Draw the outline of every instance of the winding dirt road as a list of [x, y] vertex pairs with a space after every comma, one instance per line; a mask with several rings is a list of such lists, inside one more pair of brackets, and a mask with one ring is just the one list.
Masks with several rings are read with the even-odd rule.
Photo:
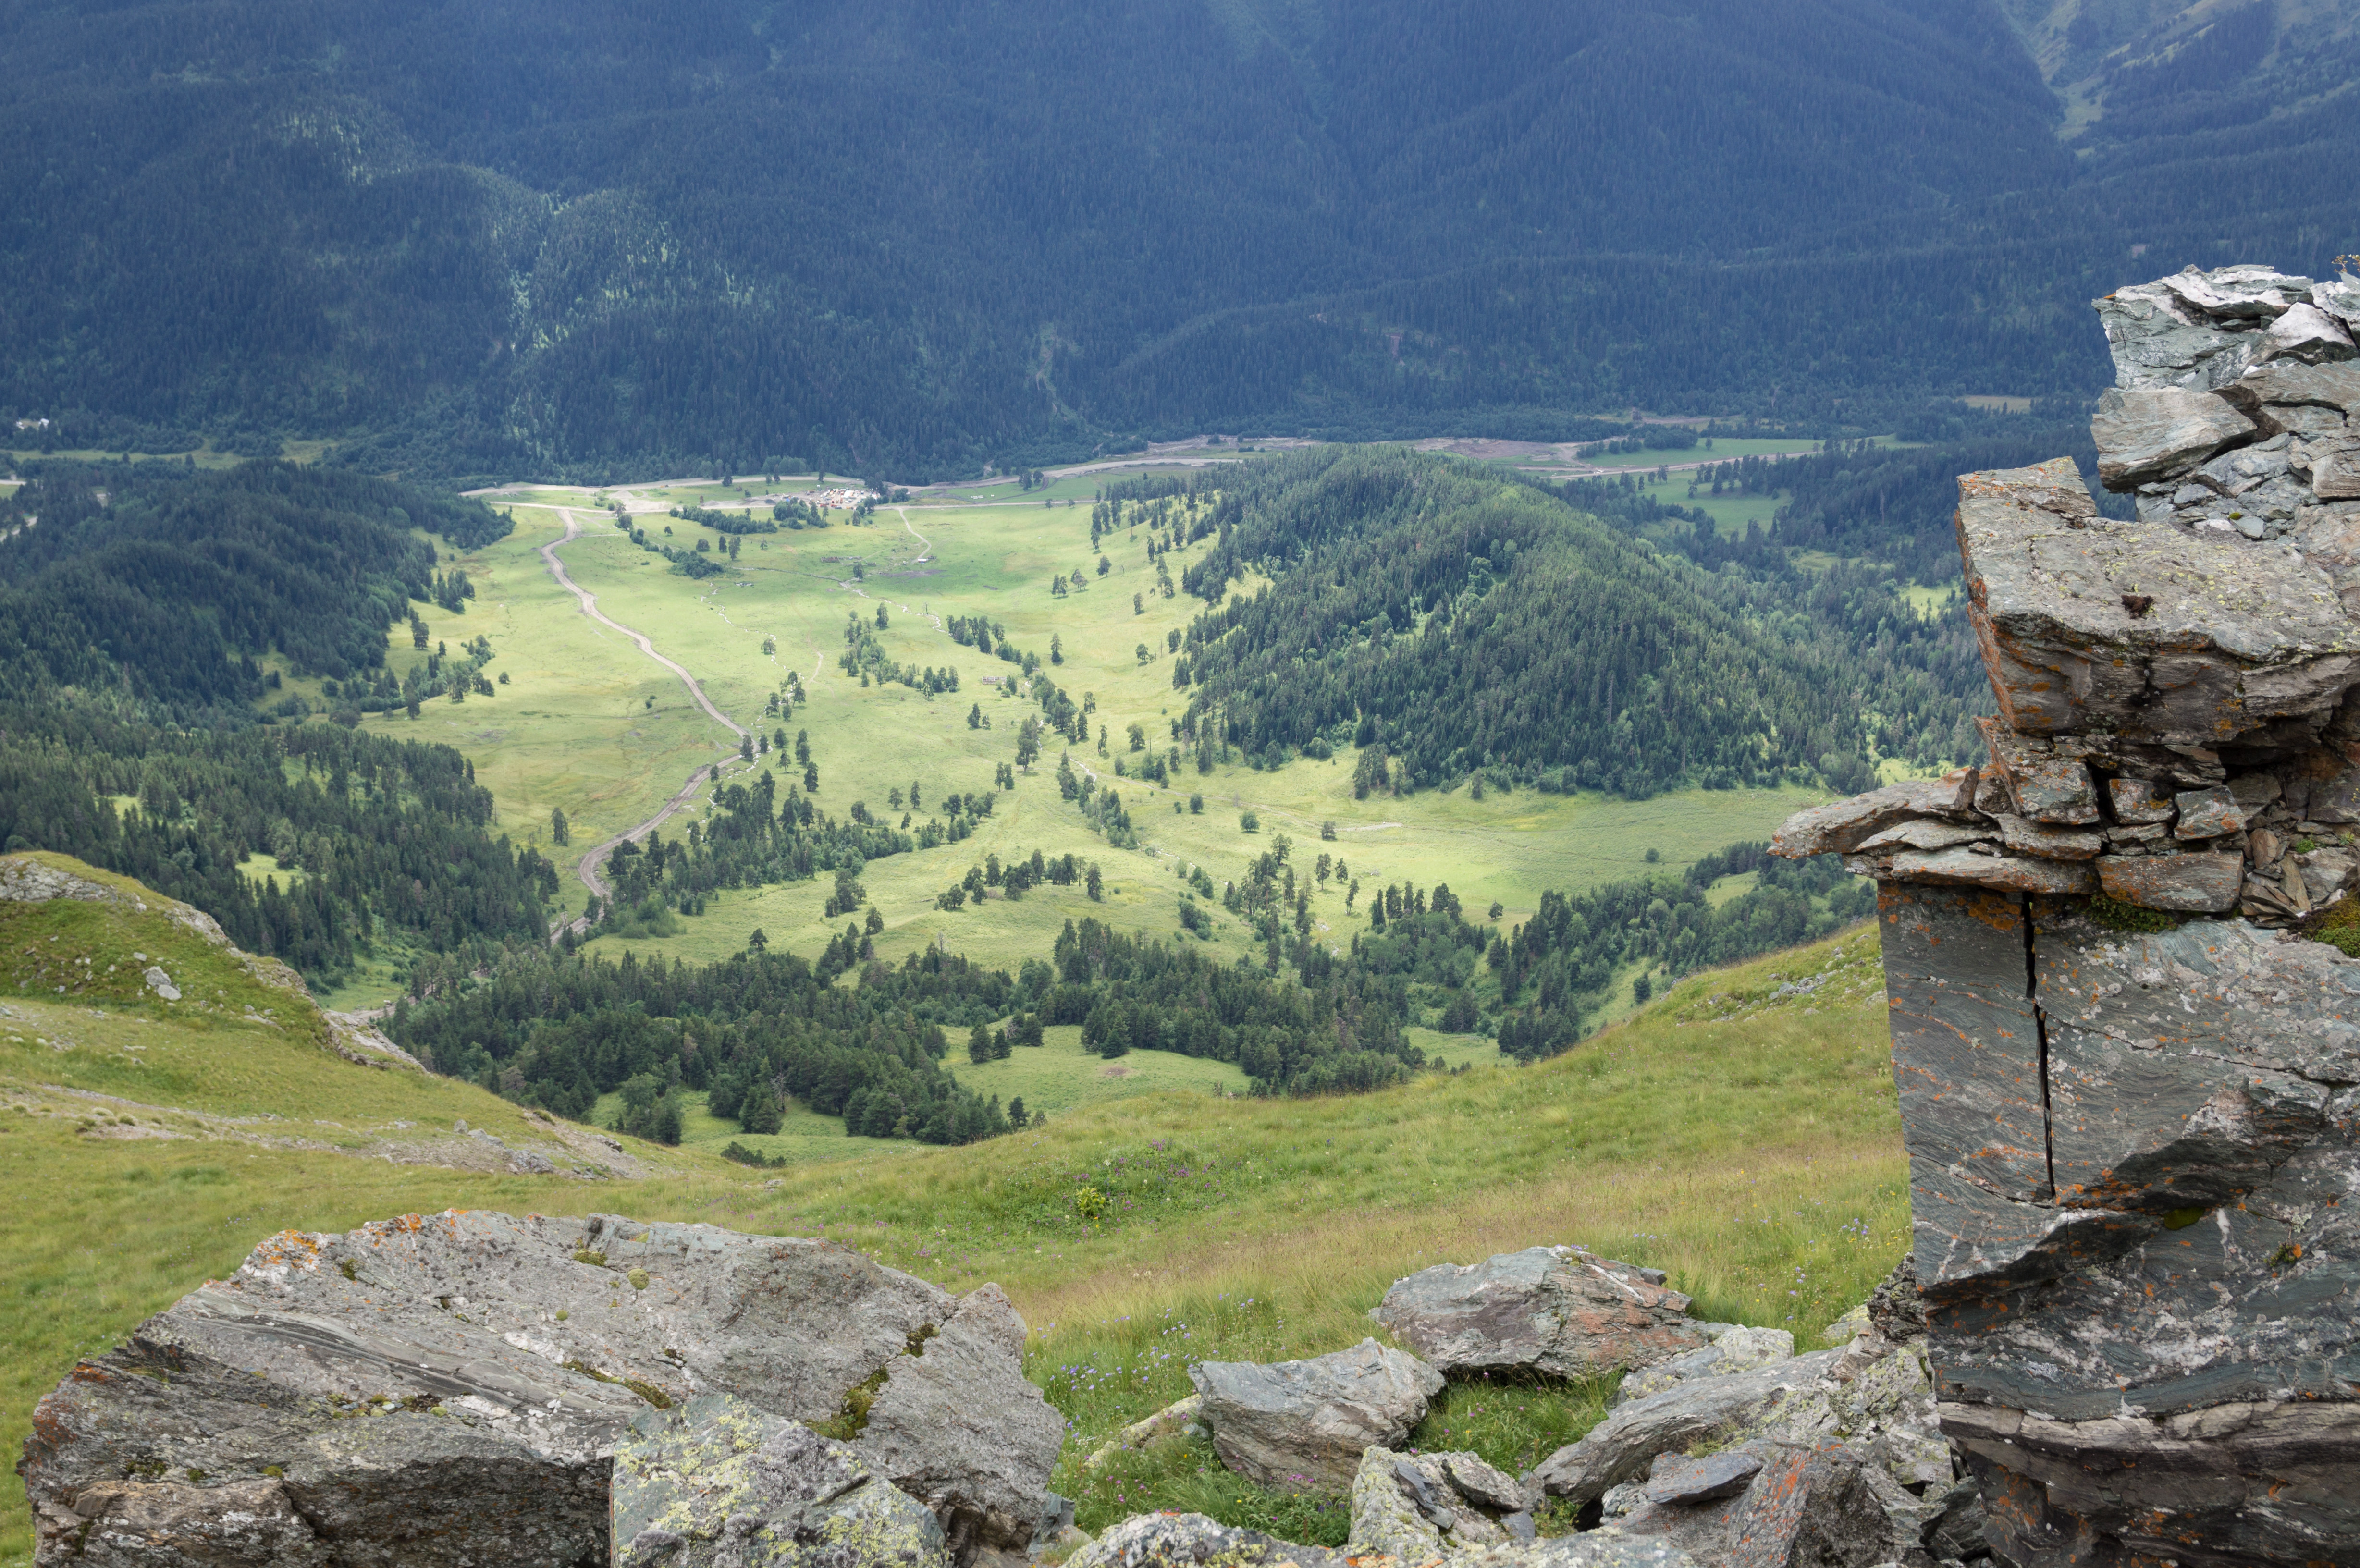
[[[712, 719], [741, 740], [751, 733], [721, 712], [684, 667], [658, 652], [647, 636], [609, 617], [596, 607], [595, 596], [572, 580], [556, 550], [582, 535], [582, 527], [574, 511], [558, 507], [567, 528], [562, 539], [539, 546], [539, 551], [555, 582], [576, 597], [582, 614], [631, 639], [647, 657], [673, 674], [699, 705]], [[679, 791], [653, 816], [594, 847], [577, 865], [577, 875], [590, 893], [605, 901], [612, 891], [599, 873], [606, 860], [619, 844], [642, 838], [692, 804], [701, 785], [718, 775], [722, 763], [700, 765]], [[587, 930], [586, 916], [561, 921], [552, 939], [567, 930]]]

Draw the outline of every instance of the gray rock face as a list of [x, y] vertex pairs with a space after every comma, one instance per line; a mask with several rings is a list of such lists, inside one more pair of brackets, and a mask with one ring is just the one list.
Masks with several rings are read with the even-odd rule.
[[650, 1410], [636, 1419], [615, 1453], [611, 1501], [611, 1536], [615, 1568], [939, 1568], [946, 1563], [944, 1527], [926, 1507], [876, 1474], [865, 1455], [851, 1445], [822, 1438], [797, 1422], [769, 1415], [732, 1395], [706, 1395], [669, 1410]]
[[[185, 1493], [220, 1493], [222, 1512], [277, 1519], [275, 1495], [310, 1533], [321, 1563], [429, 1568], [461, 1563], [567, 1565], [602, 1558], [608, 1546], [609, 1470], [635, 1420], [701, 1397], [731, 1392], [766, 1418], [814, 1421], [836, 1416], [848, 1391], [884, 1374], [880, 1406], [935, 1379], [918, 1337], [965, 1317], [958, 1301], [926, 1283], [827, 1242], [743, 1236], [709, 1226], [464, 1212], [379, 1222], [340, 1236], [282, 1233], [257, 1249], [232, 1278], [206, 1285], [142, 1325], [129, 1345], [87, 1362], [42, 1401], [22, 1467], [38, 1521], [40, 1563], [153, 1562], [130, 1552], [93, 1556], [83, 1526], [99, 1519], [191, 1518], [203, 1510]], [[1020, 1458], [971, 1480], [975, 1498], [1000, 1497]], [[1014, 1353], [988, 1376], [978, 1370], [978, 1399], [1004, 1399]], [[1045, 1458], [1028, 1486], [1036, 1502], [1048, 1476]], [[977, 1309], [987, 1319], [1005, 1310], [988, 1300]]]
[[1440, 1373], [1404, 1351], [1382, 1347], [1371, 1338], [1350, 1349], [1315, 1358], [1272, 1365], [1207, 1362], [1190, 1367], [1191, 1380], [1203, 1401], [1198, 1417], [1211, 1429], [1215, 1449], [1227, 1467], [1267, 1486], [1306, 1486], [1341, 1494], [1349, 1489], [1366, 1449], [1396, 1446], [1425, 1414], [1428, 1400], [1445, 1386]]
[[2160, 524], [2100, 519], [2068, 459], [2027, 468], [1963, 477], [1958, 523], [1973, 624], [2003, 714], [2011, 729], [2027, 737], [2095, 731], [2164, 745], [2215, 745], [2283, 717], [2331, 712], [2360, 670], [2360, 635], [2328, 574], [2289, 550], [2264, 550]]
[[[2100, 302], [2121, 381], [2094, 428], [2108, 484], [2137, 491], [2140, 524], [2098, 520], [2065, 463], [1963, 479], [1959, 526], [1983, 653], [2006, 722], [1985, 730], [1992, 757], [1965, 811], [1857, 801], [1816, 809], [1815, 822], [1877, 822], [1846, 863], [1880, 876], [1880, 921], [1912, 1194], [1914, 1266], [1943, 1428], [1971, 1458], [1999, 1558], [2023, 1568], [2170, 1561], [2236, 1568], [2360, 1561], [2360, 1230], [2349, 1217], [2360, 1161], [2360, 963], [2300, 935], [2354, 895], [2360, 855], [2337, 837], [2360, 818], [2360, 681], [2347, 606], [2360, 600], [2360, 476], [2351, 415], [2360, 410], [2359, 290], [2245, 267], [2180, 274]], [[2079, 772], [2094, 779], [2095, 881], [2112, 905], [2026, 874], [2043, 846], [2027, 781], [2058, 802]], [[1925, 850], [1914, 837], [1988, 821], [2000, 839]], [[1932, 1537], [1950, 1552], [1968, 1515], [1940, 1505]], [[1612, 1417], [1579, 1476], [1602, 1468]], [[1889, 1309], [1879, 1334], [1913, 1332]]]
[[2201, 464], [2230, 446], [2259, 435], [2256, 426], [2226, 399], [2212, 392], [2169, 388], [2136, 388], [2129, 390], [2110, 389], [2101, 397], [2092, 428], [2101, 452], [2100, 476], [2108, 488], [2120, 489]]
[[2126, 1415], [2087, 1421], [2061, 1421], [1979, 1404], [1944, 1403], [1943, 1424], [1965, 1453], [1988, 1511], [1985, 1538], [2009, 1560], [2029, 1568], [2060, 1568], [2088, 1561], [2087, 1542], [2118, 1543], [2125, 1562], [2178, 1562], [2236, 1567], [2353, 1562], [2360, 1504], [2351, 1482], [2360, 1442], [2360, 1406], [2345, 1400], [2333, 1403], [2266, 1401], [2223, 1405], [2159, 1419]]
[[881, 1473], [943, 1518], [956, 1552], [966, 1552], [972, 1543], [1022, 1550], [1032, 1542], [1042, 1493], [1064, 1440], [1065, 1421], [1021, 1371], [1026, 1327], [999, 1287], [987, 1284], [963, 1299], [915, 1356], [890, 1362], [888, 1380], [874, 1400], [859, 1443]]
[[[2237, 1515], [2271, 1486], [2281, 1542], [2302, 1541], [2311, 1558], [2275, 1546], [2221, 1562], [2329, 1561], [2360, 1550], [2360, 1502], [2331, 1501], [2302, 1479], [2325, 1466], [2360, 1475], [2360, 1408], [2349, 1403], [2360, 1328], [2338, 1304], [2360, 1297], [2360, 1240], [2337, 1197], [2360, 1177], [2353, 1130], [2360, 1101], [2360, 964], [2321, 944], [2281, 941], [2244, 922], [2195, 921], [2164, 933], [2124, 936], [2090, 923], [2069, 900], [2014, 907], [1994, 897], [1889, 886], [1881, 909], [1917, 1226], [1916, 1266], [1930, 1307], [1928, 1345], [1939, 1377], [1942, 1426], [1994, 1467], [2035, 1478], [2071, 1518], [2162, 1554], [2158, 1508], [2206, 1540], [2258, 1539]], [[2016, 1560], [2065, 1562], [2033, 1550], [2042, 1531], [2081, 1529], [2043, 1503]], [[2016, 1432], [2036, 1410], [2053, 1452], [2040, 1465]], [[2195, 1487], [2189, 1475], [2208, 1466], [2217, 1479]]]
[[1321, 1548], [1289, 1543], [1254, 1530], [1226, 1527], [1199, 1513], [1137, 1515], [1111, 1527], [1066, 1560], [1066, 1568], [1273, 1568], [1291, 1563], [1296, 1568], [1347, 1568], [1342, 1558]]
[[1687, 1317], [1688, 1298], [1663, 1286], [1662, 1276], [1565, 1247], [1536, 1247], [1469, 1266], [1437, 1265], [1394, 1282], [1371, 1314], [1443, 1373], [1522, 1369], [1556, 1377], [1579, 1377], [1655, 1362], [1709, 1345], [1706, 1335]]

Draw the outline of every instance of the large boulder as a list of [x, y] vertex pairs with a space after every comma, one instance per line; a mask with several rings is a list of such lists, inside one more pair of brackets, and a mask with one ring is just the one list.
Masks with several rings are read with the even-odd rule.
[[1044, 1483], [1063, 1443], [1065, 1421], [1021, 1371], [1027, 1328], [998, 1286], [987, 1284], [965, 1297], [913, 1358], [897, 1358], [872, 1404], [859, 1442], [880, 1471], [937, 1512], [949, 1530], [954, 1552], [963, 1554], [977, 1543], [1020, 1550], [1032, 1544]]
[[1661, 1273], [1592, 1257], [1580, 1249], [1558, 1247], [1499, 1255], [1471, 1266], [1437, 1265], [1394, 1282], [1372, 1314], [1401, 1341], [1446, 1373], [1525, 1371], [1563, 1377], [1582, 1377], [1650, 1364], [1709, 1345], [1708, 1335], [1687, 1316], [1688, 1298], [1666, 1288]]
[[[607, 1554], [610, 1465], [639, 1417], [730, 1393], [764, 1417], [814, 1424], [845, 1418], [855, 1389], [888, 1413], [861, 1463], [891, 1480], [907, 1473], [970, 1542], [991, 1540], [988, 1519], [1022, 1487], [1038, 1500], [1055, 1449], [1054, 1411], [1012, 1393], [1022, 1338], [1008, 1340], [1005, 1301], [978, 1291], [972, 1315], [946, 1292], [830, 1242], [739, 1235], [706, 1225], [452, 1212], [376, 1223], [340, 1236], [284, 1232], [261, 1245], [229, 1279], [209, 1283], [141, 1325], [128, 1345], [83, 1363], [40, 1404], [20, 1468], [37, 1515], [38, 1562], [102, 1564], [211, 1560], [197, 1530], [258, 1530], [290, 1538], [277, 1560], [430, 1568], [491, 1562], [559, 1568]], [[941, 1404], [944, 1381], [963, 1381], [1006, 1417], [955, 1486], [940, 1452], [905, 1441], [906, 1417]], [[931, 1357], [932, 1334], [956, 1354]]]
[[1201, 1402], [1197, 1418], [1209, 1427], [1217, 1454], [1229, 1468], [1266, 1486], [1308, 1486], [1334, 1493], [1348, 1491], [1365, 1450], [1397, 1445], [1425, 1415], [1429, 1399], [1445, 1386], [1442, 1375], [1413, 1356], [1367, 1338], [1351, 1349], [1309, 1359], [1275, 1364], [1206, 1362], [1188, 1368]]

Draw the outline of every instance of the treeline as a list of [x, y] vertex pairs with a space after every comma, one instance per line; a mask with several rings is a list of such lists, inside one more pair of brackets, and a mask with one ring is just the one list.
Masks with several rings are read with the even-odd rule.
[[[725, 782], [715, 791], [713, 813], [668, 841], [658, 829], [644, 841], [617, 844], [605, 866], [613, 898], [594, 914], [593, 933], [660, 924], [658, 909], [697, 916], [715, 891], [836, 877], [837, 894], [825, 911], [830, 918], [860, 908], [867, 898], [856, 878], [868, 862], [966, 840], [992, 811], [997, 799], [994, 790], [952, 791], [939, 795], [924, 822], [916, 821], [925, 792], [919, 783], [889, 791], [890, 811], [902, 812], [900, 826], [855, 800], [842, 820], [825, 811], [794, 782], [780, 792], [779, 781], [766, 767], [753, 779]], [[807, 736], [798, 734], [794, 753], [816, 784]]]
[[958, 691], [959, 679], [956, 668], [905, 665], [890, 659], [874, 632], [890, 626], [890, 612], [881, 603], [874, 612], [874, 629], [856, 612], [850, 612], [842, 636], [846, 646], [837, 662], [847, 675], [858, 675], [862, 684], [901, 683], [930, 696]]
[[[1688, 785], [1729, 788], [1813, 778], [1856, 788], [1872, 737], [1887, 755], [1949, 756], [1970, 708], [1985, 695], [1962, 619], [1922, 616], [1881, 570], [1802, 573], [1779, 551], [1777, 583], [1706, 572], [1572, 510], [1539, 487], [1425, 453], [1365, 449], [1293, 455], [1232, 474], [1214, 517], [1218, 540], [1182, 574], [1185, 589], [1213, 605], [1190, 624], [1173, 681], [1190, 693], [1181, 731], [1200, 750], [1234, 746], [1265, 767], [1321, 744], [1382, 752], [1384, 789], [1447, 786], [1475, 775], [1550, 789], [1599, 789], [1636, 799]], [[1230, 583], [1251, 568], [1272, 579], [1256, 596], [1225, 601]]]
[[738, 536], [778, 533], [778, 520], [755, 518], [750, 512], [732, 512], [691, 506], [672, 508], [668, 515], [711, 528], [726, 535]]
[[[1651, 973], [1660, 968], [1675, 978], [1699, 968], [1723, 966], [1811, 941], [1874, 912], [1874, 884], [1845, 873], [1837, 855], [1797, 863], [1771, 857], [1765, 844], [1743, 844], [1704, 857], [1682, 876], [1628, 880], [1572, 895], [1544, 893], [1534, 919], [1491, 941], [1484, 956], [1500, 986], [1504, 1016], [1496, 1030], [1501, 1051], [1525, 1061], [1558, 1053], [1579, 1040], [1622, 967], [1643, 963], [1639, 998], [1646, 999]], [[1715, 908], [1707, 891], [1719, 877], [1747, 873], [1757, 877], [1754, 888]]]
[[[540, 942], [558, 875], [541, 855], [493, 835], [491, 795], [474, 782], [472, 766], [452, 747], [396, 741], [325, 725], [191, 731], [117, 721], [62, 707], [0, 706], [0, 840], [8, 850], [51, 849], [127, 876], [211, 914], [240, 947], [283, 959], [314, 983], [332, 984], [349, 974], [361, 954], [388, 950], [449, 951], [466, 942]], [[252, 855], [272, 855], [279, 871], [259, 880], [240, 867]]]
[[511, 524], [480, 504], [361, 475], [264, 462], [213, 473], [164, 463], [38, 465], [13, 495], [0, 495], [0, 691], [24, 701], [66, 687], [150, 703], [179, 713], [244, 705], [269, 686], [257, 659], [276, 651], [299, 673], [344, 681], [382, 670], [387, 628], [437, 591], [464, 605], [467, 583], [434, 572], [435, 549], [411, 531], [421, 528], [469, 550], [505, 536]]
[[790, 1098], [825, 1115], [845, 1116], [848, 1132], [942, 1144], [965, 1143], [1009, 1130], [1000, 1104], [962, 1089], [940, 1065], [949, 1045], [944, 1032], [1001, 1016], [1013, 988], [1008, 976], [930, 950], [897, 968], [872, 964], [853, 987], [831, 985], [796, 956], [756, 948], [707, 966], [569, 954], [530, 943], [508, 950], [480, 979], [445, 966], [424, 965], [387, 1024], [389, 1035], [436, 1070], [574, 1119], [586, 1118], [599, 1095], [619, 1091], [640, 1117], [624, 1129], [678, 1139], [678, 1113], [661, 1114], [662, 1100], [681, 1088], [704, 1090], [733, 1113], [767, 1099], [773, 1114]]

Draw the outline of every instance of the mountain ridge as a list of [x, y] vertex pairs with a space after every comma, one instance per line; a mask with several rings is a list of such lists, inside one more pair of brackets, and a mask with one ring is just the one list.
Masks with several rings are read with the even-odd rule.
[[2341, 202], [2287, 212], [2261, 180], [2222, 178], [2224, 158], [2274, 169], [2289, 145], [2347, 147], [2360, 137], [2339, 95], [2259, 125], [2206, 82], [2173, 89], [2089, 157], [2058, 140], [2067, 112], [1994, 0], [1931, 12], [1894, 0], [1682, 0], [1535, 17], [1494, 0], [1367, 10], [1144, 0], [1073, 18], [1030, 0], [982, 16], [907, 0], [880, 9], [695, 0], [659, 27], [613, 4], [559, 13], [542, 0], [392, 14], [376, 0], [339, 0], [294, 18], [235, 0], [195, 12], [137, 4], [93, 17], [46, 0], [15, 0], [0, 19], [17, 72], [0, 87], [0, 129], [29, 152], [0, 173], [0, 253], [22, 285], [0, 352], [14, 419], [85, 412], [141, 430], [334, 437], [351, 463], [428, 474], [605, 474], [671, 459], [738, 472], [803, 464], [919, 478], [1083, 454], [1148, 433], [1221, 428], [1401, 435], [1475, 408], [1566, 417], [1642, 405], [1846, 424], [1896, 399], [1980, 392], [2092, 394], [2106, 377], [2077, 312], [2156, 254], [2213, 262], [2220, 244], [2301, 270], [2329, 264]]

